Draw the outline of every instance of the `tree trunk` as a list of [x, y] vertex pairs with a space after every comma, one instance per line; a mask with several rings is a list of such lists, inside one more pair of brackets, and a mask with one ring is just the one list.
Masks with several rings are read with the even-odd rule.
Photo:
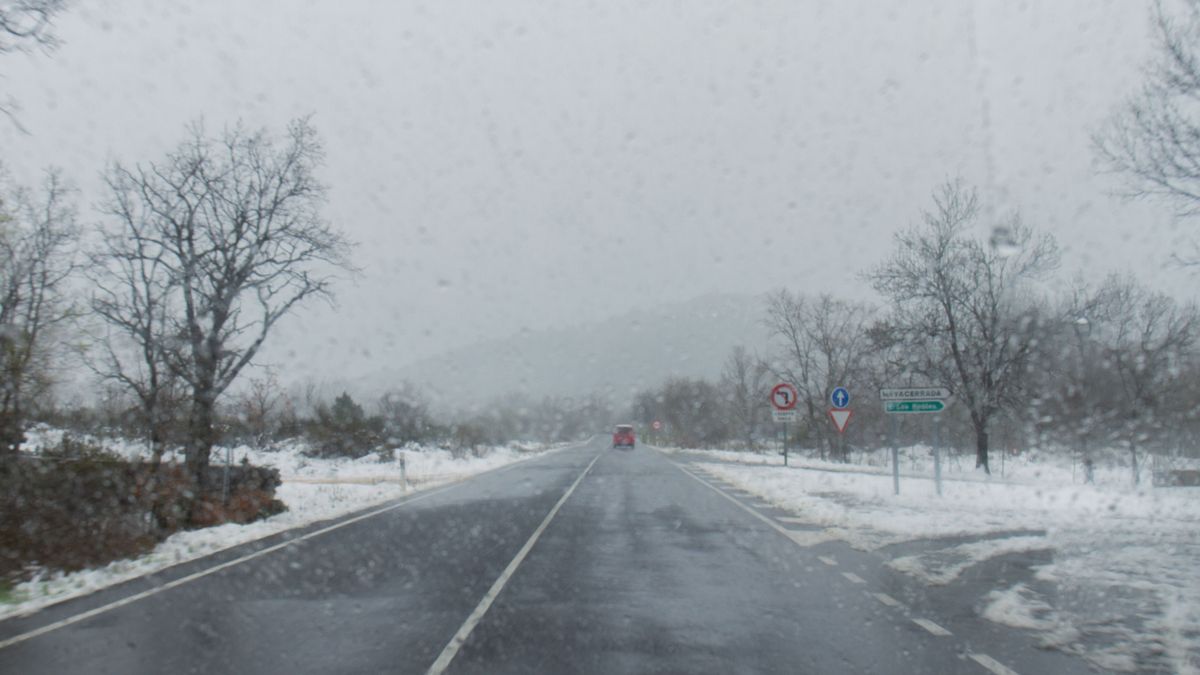
[[989, 457], [989, 436], [986, 427], [986, 422], [975, 421], [976, 441], [976, 468], [982, 468], [986, 473], [990, 475]]
[[189, 432], [186, 450], [186, 467], [188, 475], [195, 483], [199, 489], [203, 490], [212, 448], [215, 444], [215, 397], [208, 391], [198, 391], [193, 395], [191, 414], [189, 420]]
[[1129, 447], [1131, 455], [1132, 479], [1134, 487], [1138, 485], [1140, 481], [1138, 462], [1138, 451], [1136, 442], [1131, 436], [1129, 443]]

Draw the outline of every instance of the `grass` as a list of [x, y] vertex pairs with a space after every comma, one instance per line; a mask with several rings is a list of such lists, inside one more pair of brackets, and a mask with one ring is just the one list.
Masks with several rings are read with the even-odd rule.
[[9, 582], [4, 581], [0, 581], [0, 604], [14, 604], [20, 601], [21, 599]]

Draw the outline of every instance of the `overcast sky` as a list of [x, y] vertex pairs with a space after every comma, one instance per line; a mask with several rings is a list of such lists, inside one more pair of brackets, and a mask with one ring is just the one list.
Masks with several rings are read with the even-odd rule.
[[1124, 202], [1108, 195], [1118, 182], [1097, 173], [1088, 137], [1135, 86], [1150, 48], [1148, 6], [1140, 1], [966, 2], [540, 2], [242, 1], [80, 0], [58, 23], [64, 46], [54, 54], [10, 55], [0, 62], [0, 91], [17, 99], [26, 135], [0, 119], [0, 157], [16, 177], [29, 181], [43, 165], [59, 165], [80, 185], [85, 205], [98, 201], [97, 177], [106, 160], [152, 161], [181, 139], [186, 122], [202, 117], [212, 129], [234, 121], [281, 130], [289, 118], [310, 113], [327, 146], [328, 217], [357, 241], [361, 279], [340, 285], [338, 310], [314, 307], [284, 326], [269, 355], [276, 363], [322, 376], [365, 372], [381, 360], [397, 364], [484, 338], [581, 322], [714, 292], [756, 293], [778, 287], [872, 298], [857, 274], [888, 254], [892, 232], [916, 221], [936, 183], [957, 175], [978, 186], [996, 214], [1018, 208], [1028, 223], [1054, 233], [1065, 247], [1063, 278], [1075, 270], [1129, 270], [1160, 288], [1186, 296], [1194, 278], [1163, 263], [1193, 223], [1174, 223], [1166, 206]]

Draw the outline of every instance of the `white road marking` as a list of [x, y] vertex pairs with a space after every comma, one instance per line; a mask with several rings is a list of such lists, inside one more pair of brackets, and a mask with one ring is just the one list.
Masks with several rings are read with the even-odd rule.
[[802, 518], [787, 516], [779, 516], [775, 519], [781, 522], [793, 524], [801, 524], [810, 525], [811, 523], [807, 520]]
[[156, 587], [46, 625], [28, 632], [0, 641], [0, 649], [8, 647], [132, 603], [251, 560], [360, 521], [439, 494], [457, 485], [456, 483], [414, 497], [403, 502], [370, 512], [304, 535], [254, 552], [238, 558], [165, 583]]
[[860, 584], [865, 584], [866, 582], [862, 578], [855, 574], [851, 572], [843, 572], [842, 576], [853, 583]]
[[916, 624], [935, 636], [943, 637], [952, 635], [951, 632], [930, 620], [921, 618], [915, 618], [911, 620]]
[[[437, 495], [454, 488], [474, 478], [505, 471], [524, 463], [517, 462], [455, 480], [448, 484], [414, 496], [406, 498], [402, 502], [374, 510], [234, 559], [115, 601], [0, 641], [0, 650], [135, 602], [285, 548], [361, 521]], [[66, 602], [85, 596], [77, 596], [61, 601]], [[45, 609], [62, 603], [54, 603], [40, 609]], [[244, 546], [254, 542], [246, 542], [235, 546]], [[179, 564], [187, 564], [194, 561], [186, 561]], [[169, 568], [153, 572], [160, 573]], [[561, 449], [577, 446], [569, 445]], [[286, 531], [267, 536], [275, 536]]]
[[831, 540], [833, 537], [823, 531], [798, 531], [788, 530], [788, 536], [798, 545], [804, 547], [810, 547]]
[[672, 461], [675, 466], [684, 473], [698, 482], [731, 502], [746, 512], [760, 520], [779, 533], [797, 543], [796, 539], [792, 535], [794, 534], [774, 521], [770, 518], [755, 510], [747, 506], [737, 499], [701, 478], [688, 469]]
[[880, 602], [890, 607], [900, 607], [901, 603], [891, 596], [885, 593], [873, 593], [872, 595]]
[[438, 675], [446, 670], [475, 627], [487, 612], [501, 591], [532, 549], [542, 534], [567, 500], [602, 455], [597, 455], [565, 492], [497, 579], [428, 670], [428, 675]]
[[823, 563], [828, 566], [837, 566], [838, 562], [834, 559], [829, 557], [823, 556], [818, 556], [818, 560], [819, 560]]
[[1018, 675], [1017, 672], [1011, 669], [987, 655], [978, 653], [970, 653], [968, 656], [982, 666], [996, 675]]

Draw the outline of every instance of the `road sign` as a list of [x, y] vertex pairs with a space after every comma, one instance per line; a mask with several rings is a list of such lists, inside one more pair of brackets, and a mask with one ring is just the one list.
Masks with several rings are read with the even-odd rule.
[[662, 424], [660, 421], [656, 420], [652, 422], [652, 428], [657, 431], [661, 429], [662, 428]]
[[831, 402], [834, 408], [841, 409], [847, 408], [850, 401], [850, 395], [847, 389], [840, 386], [833, 389], [830, 398]]
[[794, 385], [787, 383], [779, 383], [771, 390], [770, 399], [772, 406], [778, 411], [788, 411], [794, 409], [798, 401], [798, 391]]
[[936, 400], [943, 400], [951, 397], [951, 393], [947, 388], [931, 387], [911, 387], [907, 388], [893, 388], [881, 389], [879, 393], [880, 399], [886, 401], [893, 400], [891, 401]]
[[772, 411], [774, 422], [792, 422], [796, 420], [797, 414], [796, 409], [782, 410], [777, 409]]
[[890, 401], [884, 401], [884, 409], [885, 413], [897, 414], [914, 413], [937, 413], [942, 412], [945, 408], [945, 403], [941, 400], [892, 400]]
[[829, 409], [828, 413], [839, 433], [843, 433], [852, 414], [852, 410], [841, 408]]

